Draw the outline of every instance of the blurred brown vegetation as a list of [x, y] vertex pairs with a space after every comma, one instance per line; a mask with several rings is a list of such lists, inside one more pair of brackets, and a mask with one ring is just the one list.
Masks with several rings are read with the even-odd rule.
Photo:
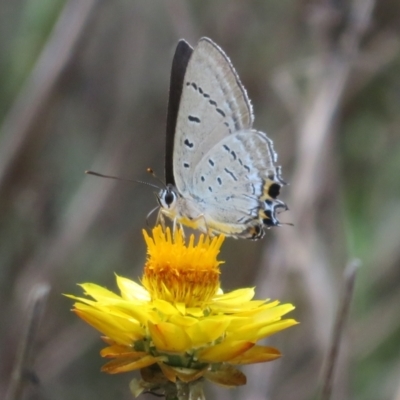
[[[400, 178], [400, 4], [397, 0], [201, 1], [95, 0], [1, 0], [0, 5], [0, 264], [0, 397], [5, 397], [29, 319], [38, 314], [28, 360], [24, 360], [22, 399], [131, 399], [127, 384], [134, 374], [111, 376], [100, 373], [100, 336], [70, 313], [71, 302], [60, 293], [79, 293], [76, 283], [90, 281], [115, 289], [114, 273], [138, 279], [146, 255], [141, 230], [146, 227], [146, 214], [157, 204], [151, 187], [116, 182], [83, 175], [86, 168], [126, 178], [152, 181], [145, 171], [149, 166], [163, 176], [164, 136], [171, 59], [178, 39], [184, 38], [194, 45], [201, 36], [210, 37], [228, 53], [255, 107], [255, 128], [266, 131], [274, 141], [287, 185], [281, 196], [291, 209], [280, 218], [296, 226], [270, 230], [261, 242], [227, 240], [221, 257], [227, 260], [221, 276], [225, 290], [257, 284], [257, 297], [277, 298], [298, 306], [292, 314], [301, 324], [269, 340], [285, 354], [278, 362], [245, 368], [249, 383], [241, 389], [221, 390], [207, 386], [209, 396], [225, 399], [313, 399], [319, 391], [332, 334], [333, 321], [341, 299], [343, 269], [354, 257], [361, 260], [352, 306], [341, 344], [337, 374], [333, 387], [333, 399], [400, 399]], [[33, 297], [50, 288], [45, 308], [32, 313]]]

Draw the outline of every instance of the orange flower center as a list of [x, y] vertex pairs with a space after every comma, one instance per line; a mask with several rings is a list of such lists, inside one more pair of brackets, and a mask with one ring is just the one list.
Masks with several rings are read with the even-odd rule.
[[174, 303], [183, 303], [188, 307], [197, 307], [209, 302], [219, 289], [220, 284], [219, 280], [220, 270], [218, 266], [222, 263], [216, 259], [224, 239], [223, 235], [211, 239], [202, 235], [195, 246], [194, 241], [194, 235], [190, 236], [187, 246], [182, 231], [178, 228], [173, 238], [169, 229], [164, 232], [160, 226], [153, 229], [153, 238], [144, 231], [144, 235], [148, 248], [148, 258], [144, 270], [142, 281], [143, 286], [148, 290], [153, 300], [160, 299]]

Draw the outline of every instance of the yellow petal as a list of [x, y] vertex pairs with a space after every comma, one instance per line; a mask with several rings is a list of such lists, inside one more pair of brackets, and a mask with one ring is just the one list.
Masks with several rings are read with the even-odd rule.
[[114, 360], [106, 364], [101, 368], [102, 372], [106, 372], [110, 374], [114, 374], [124, 372], [140, 369], [151, 365], [157, 363], [158, 359], [150, 355], [148, 355], [138, 360], [134, 361], [133, 362], [131, 358]]
[[236, 342], [229, 341], [225, 341], [225, 342], [212, 346], [206, 348], [202, 350], [198, 353], [198, 357], [199, 361], [213, 363], [224, 362], [236, 357], [247, 351], [255, 344], [247, 341], [234, 341]]
[[[236, 316], [243, 317], [252, 317], [266, 310], [277, 307], [278, 306], [280, 302], [276, 300], [276, 301], [271, 302], [259, 301], [252, 301], [247, 304], [244, 304], [243, 308], [236, 314]], [[249, 303], [254, 303], [255, 307], [251, 304]]]
[[[119, 316], [119, 317], [131, 319], [133, 317], [142, 324], [146, 324], [149, 320], [156, 324], [159, 320], [156, 313], [152, 311], [146, 303], [134, 303], [124, 300], [120, 297], [116, 298], [109, 298], [97, 301], [90, 300], [86, 298], [79, 297], [71, 295], [65, 295], [68, 297], [90, 306], [106, 314]], [[73, 304], [77, 308], [79, 303]]]
[[274, 360], [281, 357], [281, 353], [276, 349], [272, 347], [262, 346], [255, 345], [255, 346], [239, 356], [229, 360], [229, 364], [247, 364], [265, 362]]
[[173, 368], [166, 364], [162, 362], [159, 362], [158, 364], [162, 371], [165, 377], [170, 381], [174, 383], [176, 382], [177, 375]]
[[[70, 298], [79, 302], [87, 304], [91, 306], [96, 307], [98, 303], [96, 301], [85, 298], [72, 295], [66, 294], [63, 296]], [[74, 305], [75, 307], [77, 303], [75, 303]]]
[[255, 324], [250, 324], [239, 330], [234, 331], [230, 332], [229, 336], [231, 340], [244, 340], [257, 341], [289, 327], [298, 324], [298, 322], [292, 319], [285, 319], [283, 320], [279, 320], [275, 322], [269, 323], [264, 323], [260, 322]]
[[131, 280], [116, 275], [117, 284], [120, 290], [122, 298], [126, 300], [137, 300], [143, 302], [148, 302], [151, 300], [148, 291], [142, 286]]
[[167, 320], [170, 322], [176, 325], [178, 325], [182, 327], [189, 327], [194, 325], [198, 323], [198, 320], [199, 319], [188, 316], [178, 315], [173, 315]]
[[255, 315], [255, 319], [256, 319], [260, 321], [266, 321], [271, 320], [273, 321], [278, 319], [284, 315], [291, 311], [295, 308], [292, 304], [284, 304], [271, 308], [267, 309], [263, 308], [263, 311]]
[[237, 314], [233, 314], [231, 317], [230, 323], [228, 327], [227, 328], [227, 334], [235, 334], [238, 330], [242, 329], [244, 330], [246, 326], [250, 325], [250, 324], [254, 323], [254, 319], [250, 317], [238, 317]]
[[120, 301], [121, 297], [105, 288], [95, 284], [91, 283], [86, 283], [78, 285], [82, 287], [86, 295], [88, 295], [97, 300], [110, 299], [116, 299]]
[[150, 321], [153, 323], [156, 323], [160, 321], [159, 314], [151, 309], [146, 305], [141, 305], [131, 304], [128, 302], [124, 302], [124, 304], [119, 304], [110, 308], [115, 315], [123, 315], [127, 318], [131, 319], [133, 318], [137, 320], [140, 324], [145, 325]]
[[155, 308], [163, 314], [168, 316], [180, 314], [180, 313], [174, 305], [164, 300], [159, 299], [155, 299], [152, 303]]
[[187, 308], [186, 309], [186, 315], [190, 315], [194, 317], [200, 318], [204, 316], [204, 310], [198, 307], [189, 307]]
[[210, 317], [196, 323], [186, 328], [187, 333], [191, 339], [193, 346], [198, 346], [212, 342], [221, 337], [224, 333], [230, 322], [229, 317], [225, 316], [217, 316], [213, 317]]
[[151, 321], [148, 325], [151, 337], [154, 343], [158, 350], [168, 352], [176, 353], [180, 353], [185, 351], [191, 348], [191, 342], [189, 337], [186, 333], [185, 330], [178, 326], [171, 323], [166, 322], [162, 322], [157, 324], [152, 324]]
[[294, 306], [291, 304], [284, 304], [272, 307], [268, 307], [268, 303], [256, 309], [238, 313], [234, 314], [231, 325], [230, 324], [230, 329], [235, 330], [245, 330], [249, 328], [249, 325], [255, 326], [261, 326], [270, 324], [280, 320], [282, 316], [293, 310]]
[[184, 303], [180, 302], [179, 302], [175, 304], [175, 306], [179, 312], [183, 315], [187, 314], [186, 313], [186, 305]]
[[245, 385], [247, 380], [245, 375], [240, 371], [230, 365], [223, 365], [215, 371], [205, 371], [204, 377], [213, 382], [221, 385], [227, 387], [234, 387], [238, 386]]
[[[116, 344], [115, 341], [110, 338], [106, 336], [101, 336], [101, 339], [107, 344], [111, 346], [115, 345]], [[127, 347], [131, 347], [129, 346], [124, 346]]]
[[106, 358], [127, 357], [129, 357], [133, 359], [138, 359], [143, 357], [147, 354], [146, 352], [134, 351], [132, 347], [114, 344], [114, 345], [107, 347], [102, 349], [100, 353], [101, 356]]
[[269, 326], [262, 328], [258, 333], [258, 340], [262, 339], [284, 329], [288, 329], [287, 328], [298, 324], [299, 323], [295, 320], [291, 319], [287, 319], [285, 320], [279, 321]]
[[[258, 311], [251, 312], [249, 318], [247, 313], [240, 313], [240, 316], [237, 318], [233, 318], [228, 330], [235, 332], [235, 337], [243, 339], [249, 337], [244, 335], [243, 336], [239, 335], [243, 332], [255, 332], [264, 327], [272, 323], [276, 322], [280, 320], [282, 316], [294, 309], [293, 305], [289, 304], [284, 304], [272, 308], [268, 308], [260, 307]], [[242, 321], [241, 316], [246, 316]]]
[[240, 314], [254, 310], [256, 310], [264, 304], [264, 301], [252, 301], [239, 304], [233, 304], [229, 303], [227, 304], [220, 302], [210, 304], [210, 308], [214, 314], [218, 314], [222, 313], [227, 314]]
[[88, 307], [82, 304], [77, 304], [77, 307], [73, 310], [78, 316], [98, 330], [110, 338], [116, 341], [117, 343], [130, 346], [134, 341], [142, 339], [144, 336], [144, 330], [135, 322], [124, 319], [114, 316], [110, 316], [92, 308], [93, 307]]
[[233, 303], [238, 304], [249, 301], [254, 297], [255, 293], [254, 288], [242, 288], [220, 295], [216, 295], [213, 299], [214, 301], [228, 303]]

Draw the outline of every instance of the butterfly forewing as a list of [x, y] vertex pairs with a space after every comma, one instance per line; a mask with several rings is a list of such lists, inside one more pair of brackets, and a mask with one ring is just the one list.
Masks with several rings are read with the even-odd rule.
[[180, 103], [176, 127], [173, 156], [173, 166], [175, 182], [177, 188], [181, 194], [187, 193], [192, 186], [192, 178], [194, 169], [206, 153], [216, 144], [229, 135], [238, 131], [251, 129], [253, 118], [251, 105], [235, 71], [229, 60], [222, 50], [208, 38], [202, 38], [194, 50], [189, 60], [183, 82], [182, 95]]
[[176, 48], [171, 68], [170, 85], [168, 106], [166, 132], [165, 172], [166, 184], [175, 184], [173, 170], [173, 154], [174, 138], [176, 130], [176, 126], [180, 101], [182, 96], [183, 82], [189, 60], [194, 49], [184, 40], [180, 40]]

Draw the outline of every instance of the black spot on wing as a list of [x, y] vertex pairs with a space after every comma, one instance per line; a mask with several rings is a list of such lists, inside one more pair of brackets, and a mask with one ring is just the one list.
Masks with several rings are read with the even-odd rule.
[[236, 160], [237, 157], [235, 152], [234, 152], [232, 149], [231, 154], [234, 160]]
[[226, 151], [230, 152], [230, 148], [226, 145], [224, 143], [223, 147]]
[[211, 166], [214, 167], [215, 164], [213, 160], [211, 159], [208, 160], [208, 161]]
[[217, 177], [217, 181], [219, 185], [222, 185], [222, 181], [220, 177]]
[[273, 220], [266, 218], [262, 220], [263, 224], [264, 224], [268, 227], [272, 227], [276, 225]]
[[189, 168], [190, 167], [189, 163], [184, 162], [183, 165], [185, 168]]
[[231, 135], [232, 131], [230, 127], [229, 128], [229, 123], [225, 121], [224, 124], [227, 128], [228, 126], [228, 130]]
[[268, 191], [268, 194], [271, 198], [276, 199], [280, 192], [280, 188], [281, 188], [279, 184], [274, 183], [269, 187]]
[[199, 123], [202, 121], [199, 118], [191, 115], [190, 116], [189, 114], [188, 119], [191, 122]]
[[264, 210], [264, 213], [267, 218], [271, 220], [272, 220], [272, 214], [271, 210]]
[[187, 147], [192, 148], [194, 147], [194, 143], [189, 141], [188, 139], [185, 139], [184, 143]]
[[[204, 98], [208, 98], [209, 100], [209, 104], [215, 107], [216, 111], [223, 117], [225, 118], [226, 114], [222, 109], [218, 107], [218, 103], [215, 100], [211, 99], [210, 95], [204, 92], [202, 88], [195, 83], [193, 82], [186, 82], [186, 86], [192, 86], [192, 88], [202, 94]], [[193, 122], [200, 123], [200, 119], [196, 117], [190, 116], [188, 117], [191, 122]], [[229, 133], [231, 133], [231, 128], [230, 130], [229, 125], [226, 121], [225, 124], [229, 129]], [[232, 104], [229, 104], [230, 108], [232, 108]]]
[[205, 181], [205, 177], [203, 176], [201, 176], [201, 181], [204, 182]]
[[233, 172], [229, 170], [226, 168], [224, 168], [225, 172], [230, 175], [233, 180], [237, 181], [237, 179]]
[[216, 110], [216, 111], [224, 117], [226, 117], [226, 113], [225, 115], [224, 111], [217, 107]]

